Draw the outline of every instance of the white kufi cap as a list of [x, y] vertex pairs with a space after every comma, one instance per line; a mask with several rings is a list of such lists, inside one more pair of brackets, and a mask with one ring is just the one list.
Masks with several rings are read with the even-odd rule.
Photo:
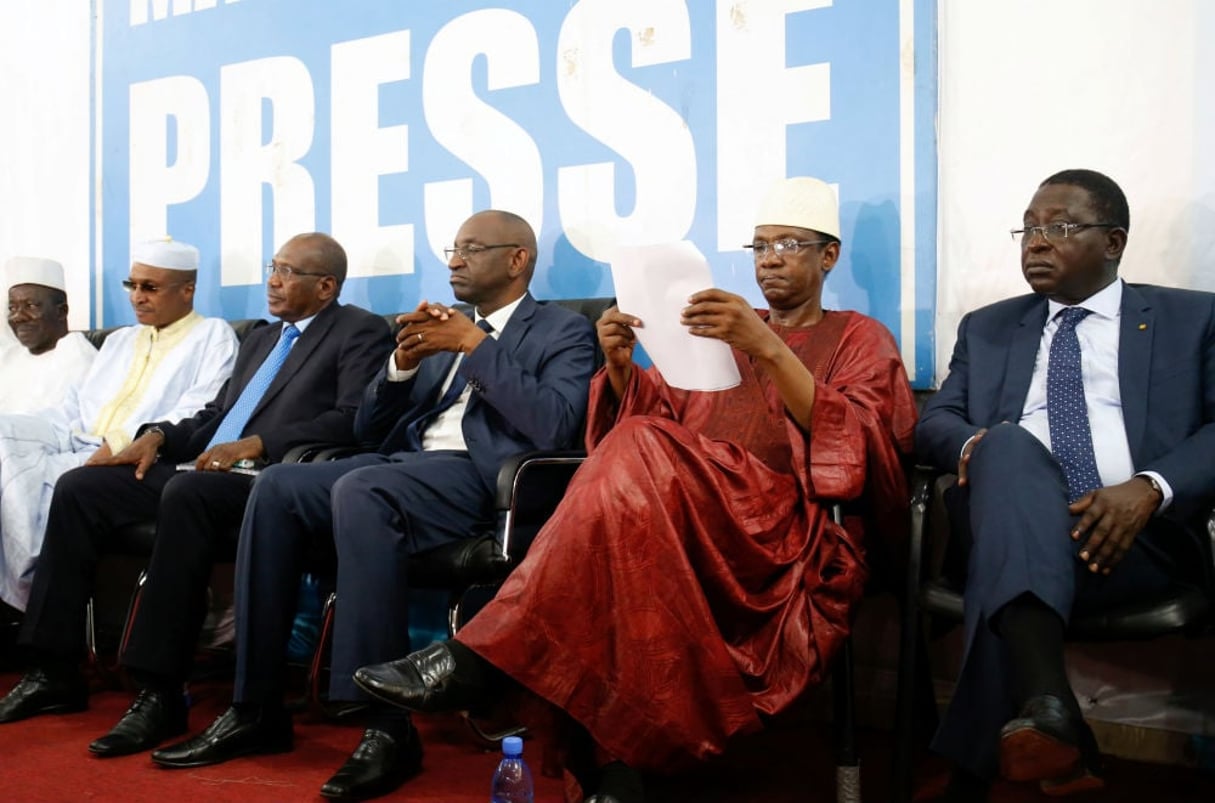
[[9, 259], [5, 265], [5, 277], [7, 281], [7, 287], [24, 284], [33, 284], [49, 287], [62, 291], [66, 291], [66, 285], [63, 267], [59, 262], [49, 259], [33, 257], [14, 257]]
[[165, 237], [141, 242], [132, 246], [131, 257], [132, 263], [140, 263], [151, 267], [174, 270], [187, 271], [196, 271], [199, 263], [199, 251], [194, 246]]
[[793, 226], [816, 231], [840, 239], [840, 229], [838, 203], [835, 193], [831, 186], [819, 179], [811, 177], [792, 177], [780, 180], [773, 185], [763, 199], [755, 222], [755, 226], [770, 225]]

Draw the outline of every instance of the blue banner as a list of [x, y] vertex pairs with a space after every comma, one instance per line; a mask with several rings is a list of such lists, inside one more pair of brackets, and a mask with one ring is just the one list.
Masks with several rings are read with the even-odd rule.
[[710, 259], [716, 283], [762, 306], [748, 251], [757, 200], [773, 179], [788, 175], [815, 175], [839, 187], [844, 257], [824, 287], [825, 307], [858, 309], [884, 321], [898, 338], [915, 384], [931, 382], [935, 296], [936, 110], [935, 3], [930, 0], [638, 0], [406, 2], [379, 0], [98, 0], [94, 265], [101, 301], [94, 325], [114, 325], [134, 320], [123, 288], [132, 241], [170, 234], [203, 252], [195, 305], [201, 312], [231, 318], [267, 316], [261, 268], [286, 238], [302, 231], [329, 231], [347, 248], [351, 266], [342, 299], [383, 313], [411, 309], [422, 298], [451, 301], [443, 249], [469, 214], [486, 207], [510, 209], [531, 221], [541, 240], [533, 293], [541, 299], [612, 295], [609, 255], [615, 243], [691, 240]]

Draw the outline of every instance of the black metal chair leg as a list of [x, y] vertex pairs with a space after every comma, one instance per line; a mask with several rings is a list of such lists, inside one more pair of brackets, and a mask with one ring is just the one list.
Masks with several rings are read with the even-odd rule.
[[853, 645], [851, 635], [844, 642], [833, 671], [832, 685], [836, 766], [836, 803], [861, 803], [861, 788], [860, 763], [857, 750]]

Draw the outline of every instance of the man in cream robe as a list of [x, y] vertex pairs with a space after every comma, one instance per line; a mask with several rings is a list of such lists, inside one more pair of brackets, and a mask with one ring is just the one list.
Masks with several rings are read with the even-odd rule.
[[82, 380], [96, 358], [97, 350], [80, 332], [68, 332], [68, 307], [63, 266], [54, 260], [30, 257], [13, 257], [4, 266], [8, 300], [8, 325], [16, 339], [10, 345], [6, 340], [2, 358], [2, 380], [0, 384], [0, 414], [33, 412], [62, 403], [70, 386]]
[[231, 373], [238, 344], [231, 327], [222, 319], [204, 318], [193, 310], [194, 281], [198, 262], [198, 250], [180, 242], [157, 240], [134, 246], [129, 280], [123, 281], [139, 324], [119, 329], [109, 335], [84, 380], [71, 388], [62, 403], [30, 415], [0, 415], [0, 600], [24, 611], [43, 535], [54, 483], [67, 470], [86, 464], [95, 453], [102, 457], [119, 451], [131, 443], [139, 425], [151, 421], [177, 421], [201, 409], [216, 393]]

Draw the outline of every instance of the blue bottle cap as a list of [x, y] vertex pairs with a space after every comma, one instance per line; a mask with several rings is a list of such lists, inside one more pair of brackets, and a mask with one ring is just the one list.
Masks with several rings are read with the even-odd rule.
[[523, 742], [521, 738], [517, 736], [507, 736], [502, 741], [502, 748], [503, 754], [509, 757], [518, 757], [522, 755], [523, 749]]

